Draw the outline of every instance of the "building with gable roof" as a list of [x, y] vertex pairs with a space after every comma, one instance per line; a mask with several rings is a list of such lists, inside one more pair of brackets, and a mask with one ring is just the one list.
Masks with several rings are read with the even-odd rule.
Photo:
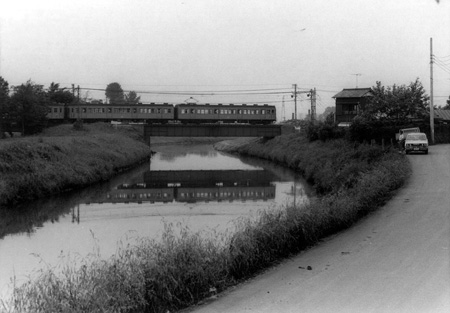
[[439, 109], [435, 109], [434, 112], [434, 116], [437, 121], [443, 123], [450, 123], [450, 110]]
[[373, 96], [371, 92], [371, 88], [353, 88], [351, 89], [344, 89], [333, 97], [336, 101], [335, 112], [335, 122], [339, 125], [344, 126], [348, 126], [356, 115], [362, 110], [363, 110], [365, 105], [370, 99]]

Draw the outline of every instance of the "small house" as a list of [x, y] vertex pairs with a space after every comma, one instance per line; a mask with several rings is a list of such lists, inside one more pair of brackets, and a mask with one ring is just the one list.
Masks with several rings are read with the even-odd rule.
[[434, 112], [434, 119], [440, 123], [449, 124], [450, 122], [450, 110], [439, 109], [435, 109]]
[[335, 122], [339, 125], [349, 125], [353, 119], [360, 111], [364, 109], [365, 104], [370, 100], [370, 97], [372, 97], [371, 88], [353, 88], [351, 89], [344, 89], [340, 92], [334, 96], [336, 102], [335, 113]]

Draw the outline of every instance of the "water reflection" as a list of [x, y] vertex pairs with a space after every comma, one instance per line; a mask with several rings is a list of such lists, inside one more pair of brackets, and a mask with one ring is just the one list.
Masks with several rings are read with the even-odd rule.
[[273, 183], [275, 176], [270, 172], [263, 170], [243, 171], [245, 170], [220, 170], [190, 171], [186, 170], [184, 171], [148, 171], [143, 174], [143, 181], [130, 184], [120, 184], [106, 194], [106, 199], [101, 199], [100, 202], [122, 203], [135, 202], [139, 203], [148, 202], [152, 203], [157, 202], [169, 203], [174, 202], [184, 202], [193, 203], [201, 201], [205, 202], [214, 201], [231, 201], [238, 200], [242, 201], [249, 200], [259, 200], [266, 201], [275, 197], [276, 186]]
[[[83, 255], [91, 252], [95, 245], [99, 244], [103, 255], [107, 257], [114, 253], [118, 242], [128, 232], [134, 232], [138, 236], [155, 236], [163, 230], [162, 220], [175, 223], [180, 222], [195, 230], [211, 227], [225, 230], [229, 230], [236, 218], [253, 215], [259, 210], [307, 201], [309, 194], [308, 186], [292, 171], [265, 161], [248, 158], [240, 158], [220, 153], [205, 145], [192, 147], [186, 146], [166, 147], [153, 156], [151, 162], [143, 165], [114, 178], [109, 181], [80, 190], [37, 201], [33, 201], [11, 209], [0, 208], [0, 297], [9, 278], [15, 274], [19, 277], [40, 266], [40, 261], [31, 255], [38, 255], [51, 265], [63, 251]], [[95, 234], [95, 240], [91, 237]]]

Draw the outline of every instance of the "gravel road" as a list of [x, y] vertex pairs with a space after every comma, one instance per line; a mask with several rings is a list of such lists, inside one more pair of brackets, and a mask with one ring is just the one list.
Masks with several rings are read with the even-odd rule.
[[348, 230], [326, 239], [320, 244], [292, 258], [256, 277], [223, 293], [201, 305], [186, 311], [198, 313], [279, 312], [418, 312], [450, 312], [450, 145], [431, 146], [428, 155], [407, 155], [413, 167], [413, 174], [404, 188], [386, 205]]

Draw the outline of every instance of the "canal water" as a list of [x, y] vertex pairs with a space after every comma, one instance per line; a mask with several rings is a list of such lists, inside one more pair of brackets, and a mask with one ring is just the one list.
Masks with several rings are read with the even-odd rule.
[[10, 279], [14, 277], [19, 285], [35, 272], [44, 267], [53, 267], [69, 256], [83, 257], [94, 252], [104, 258], [110, 257], [119, 247], [145, 236], [156, 238], [161, 235], [165, 223], [185, 225], [193, 231], [211, 229], [219, 232], [232, 231], [236, 220], [241, 217], [256, 217], [259, 210], [276, 209], [294, 203], [300, 204], [308, 201], [311, 191], [299, 175], [287, 169], [262, 160], [238, 157], [215, 151], [211, 145], [174, 145], [154, 147], [157, 152], [150, 161], [105, 183], [97, 184], [82, 190], [43, 200], [34, 201], [13, 210], [0, 210], [0, 297], [9, 294], [12, 288]]

